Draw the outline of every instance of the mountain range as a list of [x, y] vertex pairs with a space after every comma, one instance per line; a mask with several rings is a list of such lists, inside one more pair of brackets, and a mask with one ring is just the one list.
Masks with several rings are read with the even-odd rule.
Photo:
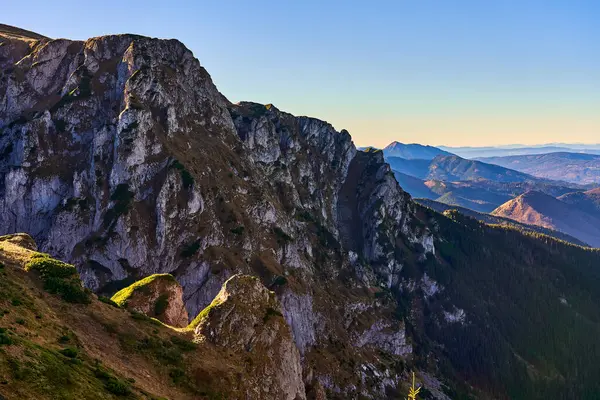
[[[488, 158], [477, 160], [467, 160], [455, 155], [439, 155], [430, 160], [422, 159], [407, 159], [390, 156], [386, 157], [400, 185], [415, 197], [420, 197], [456, 207], [464, 212], [468, 209], [481, 213], [489, 213], [566, 234], [571, 242], [599, 246], [599, 232], [593, 227], [597, 223], [596, 208], [598, 203], [597, 190], [586, 191], [582, 183], [590, 183], [581, 176], [595, 177], [594, 166], [600, 156], [570, 153], [551, 153], [549, 154]], [[491, 224], [490, 219], [471, 212], [466, 214]], [[449, 209], [430, 202], [426, 204], [439, 211]], [[577, 182], [558, 181], [558, 177]], [[586, 173], [576, 174], [585, 166]], [[413, 145], [411, 149], [418, 155], [418, 149]], [[518, 167], [522, 172], [507, 167]], [[502, 166], [492, 164], [501, 162]]]
[[576, 187], [566, 186], [557, 181], [555, 184], [535, 181], [519, 182], [498, 182], [482, 179], [466, 181], [456, 181], [452, 182], [439, 180], [423, 180], [394, 170], [395, 176], [401, 186], [406, 185], [407, 191], [417, 197], [422, 197], [442, 202], [451, 205], [466, 207], [478, 212], [489, 213], [505, 202], [519, 195], [531, 190], [541, 191], [555, 197], [567, 194], [580, 192], [584, 190]]
[[440, 155], [431, 160], [407, 159], [395, 157], [387, 157], [386, 159], [393, 170], [412, 175], [418, 178], [429, 180], [456, 181], [465, 181], [485, 179], [497, 182], [513, 182], [542, 181], [530, 175], [503, 167], [474, 160], [468, 160], [455, 155]]
[[566, 194], [557, 198], [564, 202], [575, 206], [585, 212], [596, 215], [600, 216], [600, 188], [596, 188], [583, 192], [575, 192]]
[[544, 154], [556, 152], [562, 152], [579, 153], [600, 155], [600, 145], [568, 144], [560, 144], [556, 144], [533, 146], [522, 146], [517, 145], [501, 146], [475, 147], [460, 147], [438, 146], [439, 149], [458, 155], [465, 158], [499, 157], [510, 156], [527, 155]]
[[[0, 37], [0, 232], [0, 342], [0, 395], [7, 399], [233, 399], [404, 399], [414, 375], [422, 399], [567, 399], [600, 397], [600, 269], [600, 252], [510, 224], [503, 226], [484, 223], [452, 209], [439, 213], [415, 202], [397, 181], [381, 150], [356, 150], [350, 134], [316, 118], [294, 116], [270, 104], [231, 102], [217, 90], [208, 72], [181, 42], [127, 34], [102, 36], [83, 41], [47, 38], [4, 27]], [[544, 180], [475, 161], [465, 162], [453, 156], [437, 156], [428, 162], [427, 175], [471, 180], [430, 185], [490, 184], [486, 177], [505, 179], [499, 186], [542, 185]], [[580, 202], [594, 202], [594, 193]]]
[[566, 181], [579, 184], [600, 184], [600, 155], [578, 153], [560, 152], [552, 152], [552, 153], [494, 157], [476, 158], [478, 160], [523, 172], [541, 178]]
[[468, 160], [454, 155], [449, 156], [437, 156], [431, 160], [417, 159], [405, 159], [397, 157], [387, 157], [386, 160], [390, 165], [395, 174], [398, 181], [411, 194], [416, 197], [423, 197], [451, 204], [458, 205], [482, 212], [490, 212], [501, 204], [529, 190], [539, 190], [554, 196], [558, 196], [579, 190], [584, 190], [577, 185], [563, 182], [540, 178], [524, 173], [475, 160]]

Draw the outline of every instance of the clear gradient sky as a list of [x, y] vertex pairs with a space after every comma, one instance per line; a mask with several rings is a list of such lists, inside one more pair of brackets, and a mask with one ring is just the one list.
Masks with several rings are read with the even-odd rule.
[[293, 114], [314, 116], [331, 122], [337, 129], [348, 129], [357, 145], [383, 146], [394, 140], [439, 145], [490, 145], [516, 143], [531, 144], [554, 142], [600, 143], [600, 0], [455, 0], [332, 1], [325, 0], [279, 1], [205, 0], [194, 1], [118, 0], [80, 1], [0, 0], [0, 22], [35, 31], [48, 36], [80, 39], [112, 33], [135, 33], [164, 38], [177, 38], [187, 45], [210, 73], [218, 88], [232, 101], [249, 100], [274, 105]]

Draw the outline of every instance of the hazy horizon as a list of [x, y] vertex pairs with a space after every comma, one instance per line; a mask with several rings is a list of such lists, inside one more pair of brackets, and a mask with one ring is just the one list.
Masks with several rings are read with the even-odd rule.
[[[298, 115], [307, 115], [328, 121], [338, 130], [347, 129], [358, 146], [372, 145], [382, 147], [395, 140], [410, 143], [444, 143], [449, 146], [490, 146], [514, 143], [572, 142], [597, 143], [600, 136], [600, 27], [600, 3], [592, 1], [518, 1], [486, 2], [462, 0], [454, 3], [381, 1], [374, 4], [350, 5], [341, 1], [322, 2], [310, 1], [294, 4], [271, 3], [267, 6], [243, 1], [217, 2], [202, 1], [146, 2], [109, 0], [95, 5], [94, 13], [78, 13], [76, 18], [69, 18], [51, 3], [33, 0], [25, 7], [13, 1], [4, 6], [2, 22], [53, 37], [80, 39], [107, 34], [127, 32], [180, 40], [191, 50], [209, 72], [220, 91], [233, 102], [245, 100], [273, 104], [280, 109]], [[59, 9], [78, 9], [80, 3], [68, 0]]]
[[[563, 142], [545, 143], [524, 144], [522, 143], [513, 143], [497, 145], [466, 146], [459, 146], [443, 144], [439, 144], [411, 142], [404, 142], [400, 140], [394, 140], [381, 148], [383, 148], [394, 142], [397, 142], [408, 145], [416, 144], [420, 145], [436, 147], [453, 148], [508, 148], [533, 148], [548, 147], [591, 146], [593, 147], [600, 146], [600, 141], [596, 142], [586, 143], [579, 142], [567, 143]], [[377, 147], [370, 145], [357, 145], [357, 147]]]

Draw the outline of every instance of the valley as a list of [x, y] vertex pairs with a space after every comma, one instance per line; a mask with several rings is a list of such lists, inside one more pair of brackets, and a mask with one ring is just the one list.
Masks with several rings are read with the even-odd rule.
[[[387, 156], [386, 160], [390, 165], [399, 184], [415, 197], [436, 202], [422, 201], [439, 211], [454, 206], [479, 220], [487, 222], [491, 219], [478, 213], [512, 219], [521, 224], [527, 224], [558, 232], [572, 242], [596, 247], [600, 246], [598, 226], [598, 188], [593, 189], [593, 179], [572, 179], [571, 170], [581, 168], [578, 163], [573, 164], [571, 160], [583, 160], [588, 165], [600, 156], [585, 154], [555, 153], [521, 156], [510, 156], [470, 160], [454, 155], [436, 155], [428, 159], [414, 158], [424, 153], [414, 144], [407, 148], [403, 148], [406, 158]], [[527, 167], [525, 160], [540, 167]], [[588, 175], [595, 173], [593, 168], [587, 170]], [[530, 205], [527, 200], [534, 200], [535, 205]], [[427, 151], [431, 154], [431, 146], [426, 146]], [[538, 168], [546, 168], [543, 174]], [[515, 166], [519, 171], [507, 167]], [[395, 141], [395, 147], [402, 145]], [[569, 168], [564, 163], [571, 163]], [[561, 178], [566, 180], [552, 180]]]

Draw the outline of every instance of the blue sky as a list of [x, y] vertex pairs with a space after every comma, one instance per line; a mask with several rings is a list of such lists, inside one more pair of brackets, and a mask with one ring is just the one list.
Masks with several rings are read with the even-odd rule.
[[220, 90], [232, 101], [248, 100], [274, 104], [280, 109], [299, 115], [309, 115], [329, 121], [338, 129], [349, 129], [356, 144], [382, 146], [394, 140], [432, 144], [461, 145], [487, 145], [516, 143], [575, 142], [600, 143], [600, 2], [572, 0], [519, 1], [489, 0], [304, 1], [266, 2], [233, 0], [225, 1], [116, 1], [86, 2], [66, 0], [55, 2], [31, 0], [24, 7], [20, 2], [0, 0], [3, 9], [1, 22], [32, 30], [53, 37], [80, 39], [112, 33], [135, 33], [164, 38], [177, 38], [187, 45], [209, 72]]

